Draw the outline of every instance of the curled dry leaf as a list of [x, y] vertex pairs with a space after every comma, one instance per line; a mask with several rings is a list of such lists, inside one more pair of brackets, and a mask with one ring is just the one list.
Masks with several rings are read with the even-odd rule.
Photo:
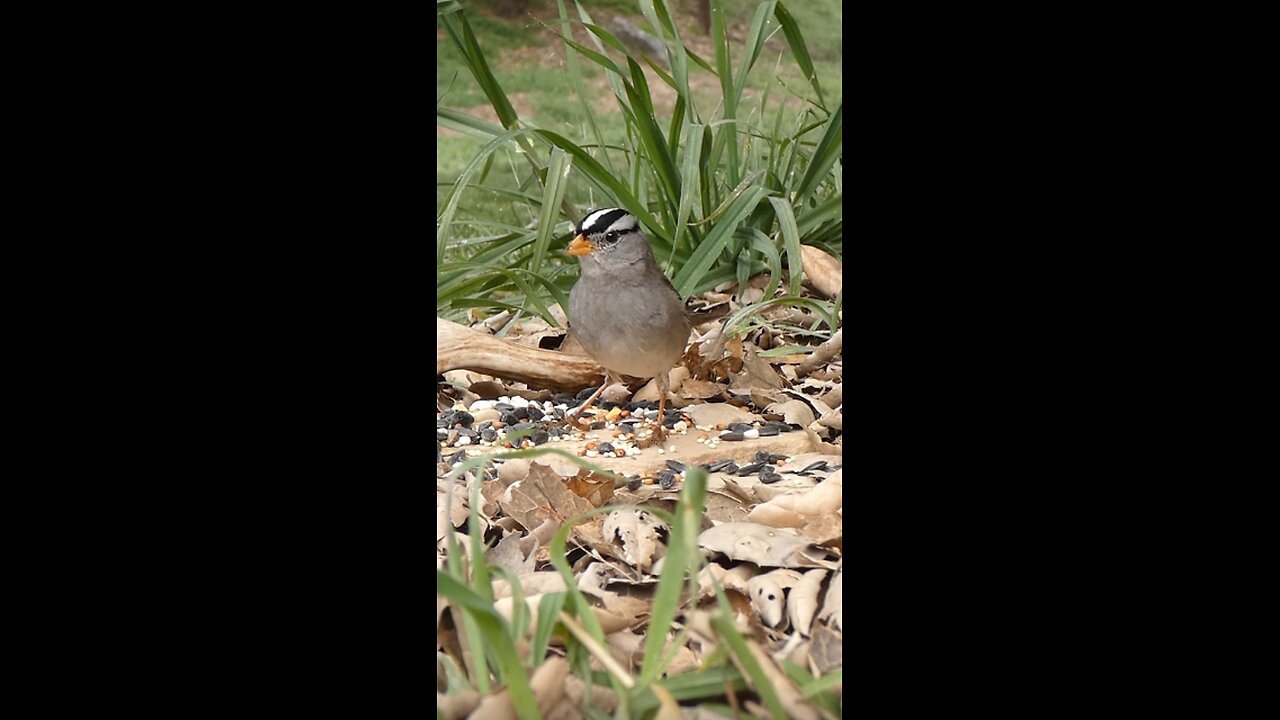
[[602, 532], [605, 539], [621, 544], [623, 551], [622, 556], [626, 562], [642, 572], [648, 572], [652, 565], [662, 546], [658, 534], [667, 532], [666, 525], [642, 510], [626, 509], [610, 513], [605, 519]]
[[765, 412], [782, 415], [786, 423], [808, 427], [815, 419], [813, 408], [802, 400], [793, 399], [779, 403], [774, 403], [765, 408]]
[[520, 533], [508, 533], [492, 548], [485, 552], [486, 562], [491, 565], [508, 569], [517, 576], [533, 572], [536, 564], [532, 553], [527, 553], [521, 549], [521, 541], [523, 537]]
[[828, 298], [834, 298], [840, 291], [842, 287], [842, 271], [840, 261], [818, 248], [806, 245], [800, 247], [804, 275], [818, 291]]
[[724, 524], [707, 530], [699, 535], [699, 545], [707, 550], [725, 555], [731, 559], [750, 562], [763, 566], [776, 567], [835, 567], [836, 563], [826, 559], [826, 553], [792, 531], [748, 522]]
[[787, 610], [792, 627], [805, 637], [809, 636], [813, 620], [819, 608], [819, 595], [824, 580], [829, 571], [822, 569], [812, 569], [804, 574], [791, 590], [788, 597]]
[[[522, 594], [527, 596], [558, 592], [563, 592], [566, 588], [562, 577], [558, 572], [550, 571], [522, 573], [518, 577]], [[511, 589], [506, 580], [499, 578], [491, 582], [495, 600], [512, 596]]]
[[752, 509], [748, 519], [753, 522], [760, 522], [756, 519], [757, 511], [768, 511], [774, 509], [784, 510], [811, 517], [833, 514], [842, 508], [842, 470], [836, 470], [810, 490], [801, 493], [776, 496], [767, 502]]
[[707, 426], [726, 425], [733, 423], [752, 423], [761, 419], [759, 417], [741, 408], [724, 403], [708, 403], [686, 407], [683, 412], [691, 418], [696, 425]]
[[731, 388], [748, 391], [755, 389], [769, 390], [782, 388], [783, 384], [781, 379], [770, 364], [758, 356], [755, 345], [744, 345], [745, 358], [743, 362], [743, 372], [733, 375]]
[[814, 626], [812, 643], [809, 655], [819, 672], [824, 674], [834, 669], [842, 666], [842, 633], [837, 632], [823, 624], [819, 623]]
[[459, 720], [468, 716], [479, 704], [481, 699], [478, 693], [473, 690], [462, 689], [449, 694], [437, 693], [436, 707], [446, 720]]
[[[668, 383], [669, 390], [674, 393], [678, 393], [683, 383], [690, 375], [689, 369], [681, 365], [669, 370]], [[636, 402], [646, 401], [657, 402], [659, 398], [659, 391], [656, 379], [652, 379], [633, 395], [632, 400]]]
[[[565, 698], [566, 688], [565, 681], [569, 673], [568, 662], [562, 658], [553, 656], [538, 665], [529, 681], [540, 714], [545, 717], [550, 712], [561, 705]], [[478, 709], [470, 715], [470, 720], [514, 720], [517, 716], [508, 691], [504, 689], [483, 699]]]
[[767, 626], [776, 628], [780, 626], [785, 616], [787, 601], [785, 591], [799, 580], [800, 574], [792, 570], [780, 569], [755, 576], [748, 581], [748, 594], [752, 605]]

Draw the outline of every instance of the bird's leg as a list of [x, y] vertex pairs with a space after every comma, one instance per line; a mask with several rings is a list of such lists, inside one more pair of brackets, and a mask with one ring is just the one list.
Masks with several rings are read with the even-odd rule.
[[606, 372], [603, 384], [590, 396], [582, 406], [571, 411], [566, 416], [566, 418], [571, 424], [580, 422], [581, 417], [592, 404], [602, 393], [605, 388], [616, 382], [611, 371], [606, 370]]
[[660, 442], [666, 437], [664, 422], [665, 422], [665, 404], [667, 397], [669, 379], [668, 378], [668, 372], [661, 372], [656, 378], [660, 395], [658, 413], [658, 424], [653, 437]]

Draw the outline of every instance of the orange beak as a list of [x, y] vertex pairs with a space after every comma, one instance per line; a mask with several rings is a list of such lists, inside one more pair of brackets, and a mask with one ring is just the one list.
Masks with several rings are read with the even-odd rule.
[[588, 254], [592, 251], [592, 247], [588, 241], [579, 233], [568, 246], [567, 251], [570, 255], [580, 256]]

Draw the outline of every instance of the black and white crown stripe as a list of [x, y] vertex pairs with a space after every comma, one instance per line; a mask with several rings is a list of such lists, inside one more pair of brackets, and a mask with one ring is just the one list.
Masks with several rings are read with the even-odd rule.
[[623, 209], [617, 208], [605, 208], [589, 214], [582, 222], [578, 232], [585, 236], [591, 236], [603, 234], [610, 232], [623, 233], [635, 230], [638, 226], [637, 220]]

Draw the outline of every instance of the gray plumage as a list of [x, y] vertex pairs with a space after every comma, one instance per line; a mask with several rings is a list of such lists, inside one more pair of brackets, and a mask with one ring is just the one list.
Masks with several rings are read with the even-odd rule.
[[683, 303], [667, 278], [656, 265], [650, 248], [633, 216], [619, 209], [608, 208], [590, 213], [579, 225], [579, 236], [569, 248], [580, 258], [581, 277], [571, 290], [568, 311], [570, 330], [590, 356], [612, 373], [644, 378], [658, 377], [664, 402], [668, 371], [679, 362], [691, 331]]

